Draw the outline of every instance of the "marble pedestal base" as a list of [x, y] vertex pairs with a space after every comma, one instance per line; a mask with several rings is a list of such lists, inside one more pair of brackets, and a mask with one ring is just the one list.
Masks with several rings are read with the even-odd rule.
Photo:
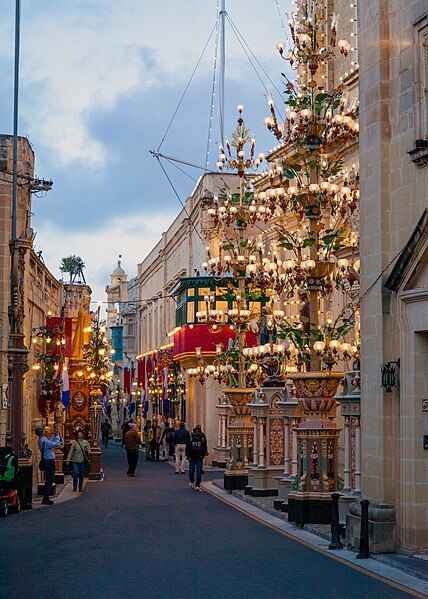
[[[369, 549], [370, 553], [391, 553], [396, 551], [396, 520], [395, 511], [393, 505], [376, 502], [371, 502], [369, 506]], [[349, 511], [346, 517], [346, 541], [349, 546], [356, 549], [360, 549], [361, 506], [359, 502], [353, 502], [349, 507]]]
[[238, 471], [229, 471], [224, 473], [224, 489], [228, 491], [239, 490], [244, 490], [248, 483], [248, 472]]
[[225, 468], [228, 461], [230, 457], [230, 447], [214, 447], [213, 450], [212, 466], [218, 467]]
[[245, 493], [252, 496], [278, 496], [278, 491], [277, 483], [276, 479], [280, 471], [278, 468], [260, 468], [256, 467], [250, 469], [248, 475], [248, 485], [245, 489]]
[[323, 524], [331, 524], [331, 495], [322, 493], [312, 493], [306, 492], [300, 493], [293, 491], [288, 494], [288, 520], [296, 524], [301, 525], [310, 523]]

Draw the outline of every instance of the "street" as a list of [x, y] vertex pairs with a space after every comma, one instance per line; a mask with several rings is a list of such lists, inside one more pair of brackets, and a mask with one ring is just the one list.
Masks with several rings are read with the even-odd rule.
[[333, 596], [338, 599], [404, 599], [412, 596], [336, 561], [280, 534], [219, 501], [205, 492], [197, 493], [189, 489], [187, 475], [176, 475], [173, 468], [164, 463], [148, 463], [141, 452], [136, 478], [126, 477], [126, 453], [120, 447], [111, 445], [103, 453], [104, 482], [87, 484], [82, 496], [73, 501], [10, 516], [0, 521], [3, 543], [0, 571], [0, 598], [5, 599], [90, 599], [105, 596], [110, 599], [125, 598], [183, 599], [193, 597], [204, 599], [286, 599], [291, 598], [316, 599], [326, 596]]

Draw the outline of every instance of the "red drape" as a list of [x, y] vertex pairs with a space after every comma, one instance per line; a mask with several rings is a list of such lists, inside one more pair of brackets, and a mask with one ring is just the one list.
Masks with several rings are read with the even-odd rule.
[[125, 368], [124, 371], [124, 392], [130, 394], [131, 390], [131, 372], [129, 368]]

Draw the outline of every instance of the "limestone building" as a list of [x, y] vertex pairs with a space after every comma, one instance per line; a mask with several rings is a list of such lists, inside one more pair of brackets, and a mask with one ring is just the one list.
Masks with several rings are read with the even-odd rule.
[[[130, 282], [126, 273], [122, 267], [121, 259], [119, 259], [116, 267], [111, 274], [111, 284], [106, 286], [107, 302], [107, 327], [111, 337], [112, 347], [115, 351], [112, 357], [114, 364], [114, 381], [116, 391], [123, 392], [128, 401], [131, 393], [132, 382], [136, 377], [137, 331], [136, 325], [137, 323], [138, 289], [135, 276]], [[113, 408], [112, 419], [114, 432], [118, 433], [124, 414], [124, 410], [116, 410], [117, 392], [113, 398]]]
[[[196, 289], [203, 289], [201, 264], [206, 260], [206, 250], [202, 235], [206, 205], [212, 201], [213, 194], [218, 193], [227, 185], [232, 189], [235, 184], [235, 175], [221, 174], [206, 174], [200, 178], [192, 194], [169, 228], [163, 233], [162, 238], [145, 259], [138, 266], [137, 282], [138, 294], [138, 345], [139, 357], [152, 356], [160, 349], [171, 344], [182, 324], [191, 323], [186, 329], [187, 334], [192, 332], [196, 321], [196, 312], [204, 301], [203, 292], [199, 299], [195, 297], [194, 309], [192, 313], [180, 311], [180, 296], [173, 297], [174, 288], [178, 289], [180, 281], [197, 280]], [[203, 387], [198, 380], [188, 378], [184, 372], [186, 391], [186, 409], [184, 415], [188, 426], [192, 427], [197, 423], [201, 424], [206, 433], [211, 447], [217, 442], [218, 417], [216, 407], [221, 391], [219, 384], [213, 381]], [[178, 343], [178, 336], [175, 350], [179, 351], [180, 365], [185, 368], [196, 365], [195, 343], [188, 336], [182, 343]], [[213, 349], [206, 354], [215, 354], [213, 343]]]
[[[24, 323], [26, 344], [29, 349], [28, 362], [29, 370], [25, 377], [23, 414], [24, 430], [29, 445], [33, 452], [33, 463], [35, 467], [38, 461], [37, 444], [37, 438], [34, 434], [34, 429], [43, 422], [38, 403], [41, 389], [40, 378], [32, 368], [36, 361], [35, 357], [36, 349], [35, 345], [31, 343], [31, 335], [32, 329], [36, 329], [46, 324], [46, 320], [50, 315], [59, 316], [63, 302], [63, 291], [61, 283], [53, 276], [41, 258], [31, 249], [27, 256], [25, 275], [25, 318]], [[37, 467], [33, 470], [37, 474]]]
[[[31, 226], [32, 193], [38, 189], [40, 182], [34, 179], [34, 153], [27, 139], [18, 137], [16, 238], [18, 246], [22, 252], [22, 261], [18, 263], [19, 279], [19, 315], [20, 325], [24, 338], [24, 344], [29, 351], [27, 356], [28, 368], [24, 381], [22, 403], [20, 407], [21, 419], [20, 433], [24, 433], [26, 442], [33, 451], [33, 463], [37, 462], [34, 427], [42, 422], [38, 404], [40, 389], [40, 382], [32, 369], [35, 362], [35, 349], [31, 344], [31, 330], [46, 324], [46, 318], [49, 313], [59, 317], [62, 302], [61, 285], [46, 266], [40, 253], [36, 254], [32, 248], [34, 236]], [[1, 134], [0, 139], [0, 357], [0, 379], [2, 394], [0, 409], [0, 445], [4, 445], [6, 431], [12, 429], [10, 382], [8, 378], [9, 311], [11, 282], [11, 263], [9, 242], [11, 238], [11, 210], [13, 155], [13, 137]]]
[[[427, 3], [423, 0], [361, 0], [358, 4], [358, 42], [360, 57], [360, 127], [361, 236], [362, 440], [362, 490], [364, 497], [394, 508], [396, 521], [395, 548], [411, 553], [428, 551], [428, 293], [428, 20]], [[396, 380], [391, 392], [381, 387], [381, 365], [389, 364], [395, 372]]]

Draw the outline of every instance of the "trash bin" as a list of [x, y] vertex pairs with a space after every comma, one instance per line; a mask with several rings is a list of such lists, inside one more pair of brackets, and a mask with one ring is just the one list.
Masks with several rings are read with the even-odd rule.
[[18, 470], [15, 476], [16, 486], [21, 502], [21, 510], [27, 510], [32, 509], [32, 500], [33, 466], [30, 464], [19, 464]]

